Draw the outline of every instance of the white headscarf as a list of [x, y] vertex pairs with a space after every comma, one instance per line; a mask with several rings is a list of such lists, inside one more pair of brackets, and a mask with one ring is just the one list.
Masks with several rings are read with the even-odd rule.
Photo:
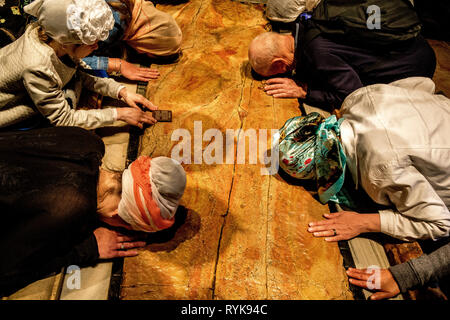
[[119, 204], [118, 213], [121, 218], [132, 226], [133, 230], [152, 232], [164, 229], [169, 227], [175, 222], [173, 218], [178, 207], [186, 185], [186, 174], [182, 166], [175, 160], [165, 157], [159, 157], [152, 159], [148, 157], [142, 156], [135, 161], [123, 172], [122, 179], [122, 196]]
[[103, 41], [107, 39], [110, 31], [114, 25], [114, 20], [111, 9], [104, 0], [37, 0], [23, 8], [25, 12], [37, 18], [39, 24], [51, 38], [62, 44], [84, 44], [91, 45], [98, 41]]

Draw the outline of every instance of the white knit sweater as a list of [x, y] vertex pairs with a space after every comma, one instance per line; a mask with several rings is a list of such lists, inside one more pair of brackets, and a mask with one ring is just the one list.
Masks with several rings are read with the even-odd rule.
[[85, 88], [105, 96], [116, 98], [123, 86], [111, 79], [98, 78], [81, 71], [79, 67], [73, 68], [66, 65], [57, 57], [53, 49], [38, 39], [37, 24], [32, 24], [27, 29], [23, 36], [14, 42], [0, 50], [0, 127], [4, 127], [28, 118], [39, 112], [49, 119], [51, 123], [57, 126], [77, 126], [89, 129], [110, 125], [115, 121], [116, 113], [115, 109], [91, 110], [73, 110], [65, 99], [63, 91], [64, 86], [77, 74], [80, 78]]

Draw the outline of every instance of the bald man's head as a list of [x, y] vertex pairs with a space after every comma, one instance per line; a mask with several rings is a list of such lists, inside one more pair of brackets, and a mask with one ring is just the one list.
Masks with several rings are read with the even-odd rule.
[[268, 33], [263, 33], [254, 38], [250, 44], [248, 52], [249, 61], [254, 71], [263, 76], [271, 76], [280, 73], [284, 73], [293, 67], [294, 61], [294, 52], [292, 35], [283, 35], [273, 32], [266, 32]]

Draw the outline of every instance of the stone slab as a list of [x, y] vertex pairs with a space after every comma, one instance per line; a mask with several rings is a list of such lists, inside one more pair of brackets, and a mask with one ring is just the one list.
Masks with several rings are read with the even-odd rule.
[[[300, 115], [297, 101], [293, 99], [276, 101], [259, 90], [260, 83], [252, 78], [247, 58], [248, 45], [253, 37], [265, 31], [264, 7], [231, 1], [207, 0], [194, 0], [175, 6], [157, 6], [162, 10], [173, 14], [183, 32], [183, 55], [177, 63], [166, 65], [152, 65], [160, 70], [160, 80], [149, 82], [147, 97], [161, 109], [173, 110], [173, 123], [159, 123], [147, 129], [141, 138], [139, 154], [155, 157], [179, 155], [183, 142], [187, 143], [183, 153], [190, 162], [183, 165], [187, 173], [187, 188], [181, 203], [186, 209], [186, 219], [167, 241], [150, 243], [137, 257], [125, 258], [121, 299], [351, 299], [338, 247], [313, 238], [306, 231], [307, 223], [322, 216], [329, 209], [322, 205], [303, 187], [289, 184], [277, 175], [266, 176], [260, 174], [266, 166], [259, 160], [250, 164], [250, 156], [253, 152], [248, 142], [244, 149], [245, 162], [238, 165], [238, 143], [247, 129], [268, 130], [265, 146], [257, 147], [264, 155], [270, 148], [270, 129], [279, 129], [288, 118]], [[205, 154], [222, 160], [221, 164], [207, 164]], [[217, 154], [219, 145], [223, 145], [223, 155]], [[233, 135], [227, 140], [227, 130], [233, 130]]]

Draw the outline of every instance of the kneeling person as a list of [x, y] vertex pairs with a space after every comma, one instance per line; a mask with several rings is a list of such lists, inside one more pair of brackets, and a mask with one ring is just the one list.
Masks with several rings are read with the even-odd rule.
[[430, 79], [417, 77], [400, 80], [388, 85], [380, 84], [361, 88], [350, 95], [344, 102], [341, 110], [343, 118], [337, 121], [335, 115], [325, 120], [316, 114], [290, 119], [281, 130], [280, 145], [280, 166], [295, 179], [316, 179], [320, 200], [324, 203], [330, 200], [338, 201], [337, 196], [342, 187], [345, 170], [349, 170], [356, 186], [362, 188], [374, 202], [386, 208], [372, 214], [360, 214], [348, 211], [326, 215], [327, 220], [310, 223], [309, 230], [314, 236], [323, 237], [330, 241], [346, 240], [366, 232], [380, 232], [405, 241], [421, 239], [436, 239], [448, 236], [450, 231], [450, 164], [448, 160], [450, 156], [450, 128], [447, 124], [450, 120], [450, 100], [441, 95], [434, 95], [434, 84]]
[[[354, 35], [359, 34], [362, 28], [367, 29], [364, 22], [355, 17], [356, 21], [363, 23], [359, 30], [353, 30], [350, 22], [346, 33], [338, 36], [339, 22], [345, 22], [347, 12], [354, 12], [360, 4], [344, 4], [334, 17], [337, 22], [329, 21], [329, 31], [315, 28], [312, 21], [316, 12], [320, 15], [323, 6], [329, 6], [333, 4], [323, 2], [315, 10], [312, 18], [304, 22], [296, 20], [292, 34], [280, 34], [273, 32], [264, 33], [255, 37], [249, 46], [248, 54], [250, 63], [254, 71], [264, 77], [270, 77], [264, 88], [267, 94], [277, 98], [296, 98], [305, 103], [328, 110], [339, 109], [346, 96], [364, 86], [379, 83], [388, 83], [405, 78], [418, 76], [432, 78], [435, 70], [436, 62], [434, 51], [421, 35], [407, 34], [401, 28], [393, 32], [389, 27], [398, 28], [399, 23], [403, 23], [405, 19], [400, 22], [396, 21], [396, 15], [402, 14], [411, 20], [410, 24], [413, 30], [418, 29], [419, 21], [411, 7], [403, 1], [391, 1], [385, 2], [383, 19], [392, 21], [391, 25], [385, 26], [387, 20], [382, 23], [381, 30], [368, 30], [357, 39]], [[369, 44], [378, 32], [380, 41], [388, 44], [382, 45]], [[406, 40], [385, 39], [386, 34], [395, 37], [410, 37]], [[318, 16], [319, 21], [325, 18]], [[349, 20], [354, 18], [350, 15]], [[365, 6], [361, 4], [361, 9]]]
[[137, 255], [136, 249], [146, 244], [137, 237], [117, 231], [117, 226], [133, 231], [154, 232], [171, 227], [175, 221], [174, 216], [186, 185], [186, 174], [181, 165], [170, 158], [141, 156], [122, 173], [113, 173], [99, 169], [104, 152], [104, 145], [99, 137], [83, 129], [75, 127], [52, 127], [28, 131], [0, 133], [0, 208], [4, 228], [0, 237], [0, 249], [3, 257], [0, 263], [0, 293], [5, 294], [69, 265], [87, 266], [95, 264], [98, 260]]
[[[106, 39], [114, 23], [111, 8], [102, 0], [82, 1], [68, 0], [37, 0], [23, 8], [26, 12], [36, 17], [37, 21], [29, 25], [23, 35], [12, 43], [0, 49], [0, 127], [9, 130], [14, 126], [19, 126], [33, 118], [44, 125], [69, 126], [77, 126], [90, 129], [111, 125], [117, 120], [122, 120], [128, 123], [142, 128], [144, 123], [153, 125], [156, 121], [149, 112], [144, 112], [138, 107], [138, 103], [151, 110], [158, 109], [145, 97], [129, 91], [122, 85], [111, 79], [98, 78], [87, 73], [81, 60], [97, 48], [98, 41]], [[82, 86], [101, 95], [123, 100], [130, 107], [95, 110], [76, 110], [77, 105]]]

